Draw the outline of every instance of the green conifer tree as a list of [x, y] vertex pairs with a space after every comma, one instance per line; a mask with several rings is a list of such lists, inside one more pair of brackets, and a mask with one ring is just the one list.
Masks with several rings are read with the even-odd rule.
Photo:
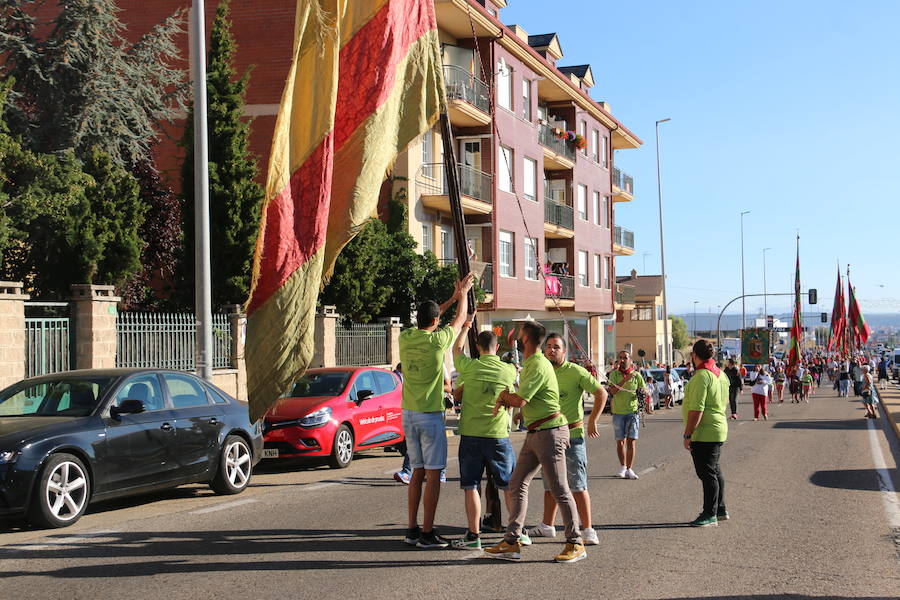
[[[237, 48], [230, 31], [229, 4], [227, 0], [219, 4], [211, 32], [207, 85], [208, 105], [209, 186], [213, 304], [243, 303], [249, 296], [253, 255], [259, 224], [260, 208], [265, 194], [256, 180], [258, 172], [256, 160], [249, 150], [250, 121], [243, 114], [245, 96], [250, 74], [249, 70], [237, 79], [232, 60]], [[190, 111], [183, 142], [186, 152], [182, 173], [183, 178], [185, 247], [184, 268], [188, 280], [193, 280], [194, 266], [194, 194], [193, 111]]]

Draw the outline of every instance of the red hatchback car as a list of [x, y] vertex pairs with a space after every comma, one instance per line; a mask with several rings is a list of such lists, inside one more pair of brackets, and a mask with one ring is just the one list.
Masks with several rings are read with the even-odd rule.
[[311, 369], [296, 383], [288, 396], [277, 401], [264, 417], [264, 443], [263, 458], [291, 458], [328, 456], [332, 468], [345, 468], [351, 463], [355, 452], [372, 448], [398, 445], [404, 442], [401, 409], [401, 381], [392, 371], [373, 367], [338, 367]]

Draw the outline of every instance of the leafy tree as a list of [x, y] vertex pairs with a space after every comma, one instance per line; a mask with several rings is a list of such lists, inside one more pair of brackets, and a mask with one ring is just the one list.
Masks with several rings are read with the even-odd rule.
[[[232, 65], [236, 46], [230, 31], [228, 0], [219, 4], [211, 33], [209, 68], [207, 76], [210, 214], [213, 304], [242, 303], [249, 295], [252, 273], [252, 262], [264, 192], [256, 180], [258, 173], [256, 160], [249, 150], [250, 121], [243, 117], [244, 102], [250, 71], [238, 79]], [[185, 272], [192, 281], [194, 270], [194, 191], [193, 114], [191, 110], [183, 139], [186, 155], [182, 170], [184, 203], [184, 260]]]
[[384, 316], [395, 316], [400, 318], [402, 322], [407, 324], [411, 322], [411, 311], [419, 298], [421, 285], [426, 278], [428, 270], [422, 256], [418, 254], [416, 240], [408, 233], [408, 219], [405, 188], [401, 188], [388, 202], [387, 231], [390, 237], [387, 252], [389, 263], [379, 281], [392, 290], [384, 308]]
[[681, 349], [687, 347], [690, 343], [690, 339], [687, 326], [683, 318], [675, 315], [668, 315], [672, 323], [672, 345], [673, 349]]
[[124, 26], [117, 17], [118, 9], [114, 0], [58, 0], [59, 11], [48, 30], [33, 17], [41, 0], [5, 0], [0, 7], [0, 52], [4, 57], [0, 75], [15, 79], [14, 93], [9, 98], [9, 122], [13, 133], [21, 135], [27, 147], [37, 152], [55, 153], [73, 149], [77, 157], [87, 162], [97, 147], [105, 152], [117, 166], [129, 167], [151, 159], [151, 144], [157, 139], [159, 122], [173, 120], [184, 108], [185, 72], [172, 66], [180, 57], [175, 38], [183, 32], [186, 10], [179, 10], [132, 45], [123, 36]]

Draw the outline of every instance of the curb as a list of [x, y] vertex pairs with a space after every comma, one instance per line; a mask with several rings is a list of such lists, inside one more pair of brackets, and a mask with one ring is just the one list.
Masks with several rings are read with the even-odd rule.
[[900, 442], [900, 390], [889, 383], [888, 389], [884, 390], [878, 390], [878, 396], [882, 410], [892, 427], [896, 437]]

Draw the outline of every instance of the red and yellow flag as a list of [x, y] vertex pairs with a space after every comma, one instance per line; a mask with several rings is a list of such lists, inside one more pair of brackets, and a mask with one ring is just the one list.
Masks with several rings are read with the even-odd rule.
[[380, 187], [397, 155], [412, 141], [435, 122], [445, 102], [439, 42], [432, 0], [298, 0], [292, 59], [274, 131], [259, 237], [255, 254], [252, 291], [248, 303], [246, 357], [251, 419], [259, 418], [307, 367], [314, 353], [313, 337], [316, 301], [322, 285], [331, 272], [338, 253], [375, 211]]
[[797, 253], [795, 274], [794, 295], [794, 304], [792, 325], [788, 359], [788, 365], [791, 369], [800, 363], [802, 357], [801, 352], [802, 329], [801, 296], [800, 264], [799, 257], [799, 235], [797, 238]]

